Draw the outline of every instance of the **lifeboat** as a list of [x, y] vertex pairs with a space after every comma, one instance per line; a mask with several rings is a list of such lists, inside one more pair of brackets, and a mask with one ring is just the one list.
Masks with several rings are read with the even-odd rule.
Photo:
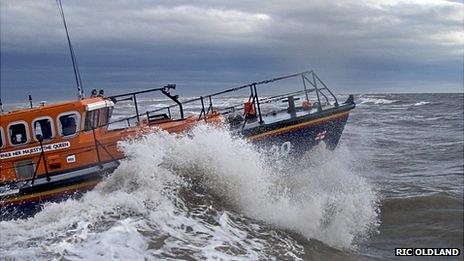
[[[346, 102], [339, 104], [338, 99], [313, 72], [310, 71], [244, 85], [216, 93], [181, 102], [176, 95], [171, 95], [170, 91], [176, 87], [172, 84], [158, 88], [106, 97], [100, 92], [93, 91], [91, 97], [77, 100], [34, 107], [8, 112], [2, 112], [0, 132], [0, 208], [3, 217], [13, 208], [16, 212], [18, 205], [21, 209], [34, 210], [38, 203], [50, 200], [61, 199], [93, 188], [100, 180], [118, 167], [119, 161], [125, 156], [117, 149], [117, 142], [128, 137], [133, 137], [159, 129], [174, 133], [184, 132], [201, 122], [218, 123], [229, 128], [233, 134], [246, 139], [267, 151], [280, 157], [290, 155], [298, 158], [309, 151], [316, 145], [323, 142], [330, 151], [336, 148], [351, 110], [355, 107], [353, 96], [349, 96]], [[294, 92], [262, 97], [258, 96], [258, 87], [288, 79], [302, 77], [303, 89]], [[152, 92], [159, 92], [172, 101], [172, 105], [141, 113], [137, 97]], [[242, 90], [250, 91], [248, 98], [241, 103], [231, 106], [214, 103], [220, 96], [238, 92]], [[135, 110], [135, 115], [112, 120], [113, 109], [118, 102], [130, 102]], [[197, 102], [199, 110], [196, 114], [184, 116], [184, 107]], [[272, 110], [265, 110], [265, 104], [278, 103]], [[118, 128], [108, 128], [115, 123], [122, 123], [126, 125]], [[178, 112], [176, 117], [170, 113], [176, 108]]]
[[[184, 117], [181, 109], [182, 119], [172, 119], [166, 114], [157, 114], [150, 112], [139, 114], [138, 110], [137, 95], [159, 91], [182, 106], [168, 91], [176, 86], [169, 85], [162, 88], [153, 89], [107, 97], [95, 94], [91, 97], [77, 100], [34, 107], [8, 112], [2, 112], [1, 116], [0, 139], [0, 208], [2, 216], [6, 215], [8, 207], [17, 206], [25, 207], [87, 190], [92, 188], [106, 175], [112, 172], [118, 165], [119, 160], [123, 158], [123, 154], [117, 149], [117, 142], [125, 138], [153, 131], [154, 127], [170, 132], [183, 132], [200, 122], [223, 122], [224, 118], [220, 113], [211, 112], [200, 117]], [[115, 103], [124, 100], [133, 100], [137, 115], [120, 119], [116, 121], [110, 121]], [[110, 130], [107, 126], [118, 122], [127, 122], [128, 126]]]
[[[343, 104], [313, 71], [309, 71], [251, 83], [181, 102], [176, 95], [169, 93], [177, 86], [170, 84], [163, 87], [105, 97], [103, 91], [93, 91], [90, 97], [84, 98], [79, 70], [67, 28], [61, 1], [57, 1], [66, 32], [78, 93], [77, 100], [33, 107], [31, 102], [29, 108], [6, 112], [0, 109], [0, 219], [28, 216], [40, 208], [40, 203], [50, 200], [60, 200], [71, 195], [78, 195], [94, 187], [101, 179], [115, 170], [124, 156], [117, 148], [118, 141], [150, 132], [159, 129], [174, 133], [185, 132], [201, 122], [218, 123], [229, 128], [232, 134], [246, 139], [274, 155], [281, 157], [291, 156], [297, 158], [311, 150], [315, 146], [323, 142], [330, 151], [336, 148], [351, 110], [356, 108], [352, 94]], [[142, 112], [137, 99], [153, 92], [159, 93], [172, 102], [172, 105], [153, 110]], [[114, 120], [112, 116], [116, 103], [125, 103], [129, 102], [135, 110], [135, 115]], [[285, 92], [287, 85], [286, 80], [297, 79], [302, 85], [295, 91]], [[196, 114], [185, 116], [183, 108], [195, 104], [199, 109]], [[223, 103], [230, 97], [247, 97], [237, 104]], [[269, 95], [273, 92], [269, 85], [277, 85], [278, 94]], [[109, 127], [119, 123], [123, 125], [116, 128]], [[176, 108], [177, 114], [170, 113]], [[220, 98], [223, 102], [217, 103]]]

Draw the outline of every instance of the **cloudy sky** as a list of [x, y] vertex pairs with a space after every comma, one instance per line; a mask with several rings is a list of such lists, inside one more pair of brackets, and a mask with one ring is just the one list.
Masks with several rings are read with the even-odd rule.
[[[275, 1], [221, 1], [211, 0], [189, 1], [133, 1], [125, 0], [111, 1], [63, 0], [63, 5], [86, 91], [95, 88], [104, 88], [110, 94], [124, 89], [135, 90], [173, 82], [178, 84], [181, 93], [196, 94], [289, 73], [312, 69], [337, 92], [462, 92], [464, 43], [464, 1], [425, 0], [345, 1], [297, 0]], [[74, 79], [63, 26], [54, 0], [1, 0], [1, 95], [3, 100], [21, 98], [30, 92], [39, 99], [47, 99], [52, 91], [57, 96], [74, 97]]]

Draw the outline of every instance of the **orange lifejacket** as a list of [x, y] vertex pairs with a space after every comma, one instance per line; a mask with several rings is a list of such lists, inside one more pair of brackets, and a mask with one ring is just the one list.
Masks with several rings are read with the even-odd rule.
[[244, 112], [245, 116], [250, 116], [248, 117], [256, 116], [256, 110], [254, 104], [255, 103], [249, 102], [245, 102], [244, 105]]

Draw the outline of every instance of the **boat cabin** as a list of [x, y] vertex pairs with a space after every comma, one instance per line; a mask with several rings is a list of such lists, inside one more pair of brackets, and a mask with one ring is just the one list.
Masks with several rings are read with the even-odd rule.
[[[101, 170], [113, 170], [116, 162], [124, 156], [117, 148], [117, 142], [129, 136], [133, 136], [150, 130], [153, 126], [171, 132], [183, 132], [201, 120], [216, 121], [222, 121], [222, 116], [217, 113], [210, 113], [201, 117], [184, 117], [182, 106], [177, 100], [177, 96], [171, 96], [168, 91], [176, 86], [170, 85], [165, 87], [107, 97], [94, 93], [92, 97], [72, 101], [34, 107], [8, 112], [1, 113], [0, 142], [0, 186], [10, 182], [27, 181], [32, 186], [38, 179], [52, 180], [65, 173], [69, 173], [72, 171], [96, 167]], [[172, 119], [168, 114], [139, 113], [139, 109], [136, 96], [144, 93], [160, 91], [180, 105], [181, 119]], [[131, 100], [136, 111], [136, 115], [113, 121], [111, 118], [115, 102]], [[117, 122], [127, 123], [127, 125], [117, 129], [112, 129], [108, 126]]]
[[[10, 181], [18, 179], [25, 180], [34, 178], [35, 164], [43, 151], [47, 152], [46, 163], [39, 166], [37, 175], [49, 171], [60, 171], [81, 166], [83, 162], [90, 162], [95, 161], [94, 151], [88, 153], [84, 148], [92, 145], [93, 134], [99, 137], [108, 131], [107, 126], [114, 106], [113, 102], [102, 97], [95, 97], [80, 100], [46, 105], [2, 113], [0, 131], [0, 182]], [[104, 160], [108, 159], [103, 155]]]

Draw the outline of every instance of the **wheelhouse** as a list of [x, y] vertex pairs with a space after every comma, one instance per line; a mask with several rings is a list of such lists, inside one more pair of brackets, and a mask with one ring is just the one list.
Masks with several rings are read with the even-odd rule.
[[[90, 130], [86, 124], [86, 120], [92, 124], [90, 127], [94, 128], [98, 128], [97, 132], [100, 133], [105, 130], [105, 126], [100, 124], [107, 122], [114, 104], [105, 100], [103, 97], [94, 97], [76, 101], [46, 105], [9, 112], [2, 113], [1, 117], [0, 138], [0, 182], [14, 180], [31, 178], [31, 170], [37, 167], [37, 159], [42, 149], [50, 152], [47, 157], [48, 170], [64, 170], [72, 166], [67, 166], [66, 161], [67, 154], [72, 147], [80, 147], [83, 136], [82, 130]], [[101, 119], [96, 123], [88, 117], [97, 114], [97, 120]]]

